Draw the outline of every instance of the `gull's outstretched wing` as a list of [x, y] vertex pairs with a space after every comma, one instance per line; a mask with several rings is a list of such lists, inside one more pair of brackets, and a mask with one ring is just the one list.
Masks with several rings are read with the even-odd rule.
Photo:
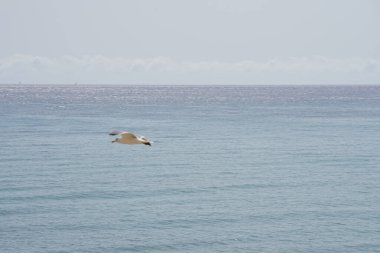
[[137, 136], [132, 133], [128, 132], [121, 132], [120, 135], [121, 135], [123, 139], [137, 139]]

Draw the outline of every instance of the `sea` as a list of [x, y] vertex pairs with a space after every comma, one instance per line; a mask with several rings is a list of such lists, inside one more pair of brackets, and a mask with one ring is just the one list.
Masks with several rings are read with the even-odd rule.
[[[138, 252], [212, 253], [217, 252], [320, 253], [337, 252], [341, 253], [380, 252], [380, 86], [348, 85], [327, 86], [311, 85], [284, 86], [200, 85], [19, 85], [0, 85], [0, 253], [71, 253], [76, 252], [97, 253]], [[110, 142], [116, 137], [107, 135], [111, 130], [126, 130], [144, 136], [153, 142], [152, 146], [138, 145], [124, 145]]]

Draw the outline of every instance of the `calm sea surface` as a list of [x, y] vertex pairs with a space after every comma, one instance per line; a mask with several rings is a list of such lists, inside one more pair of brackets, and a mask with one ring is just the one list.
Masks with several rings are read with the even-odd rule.
[[[0, 253], [83, 252], [178, 252], [227, 252], [293, 252], [380, 252], [380, 86], [108, 86], [0, 86]], [[154, 140], [153, 146], [112, 144], [107, 133], [114, 129], [128, 130]]]

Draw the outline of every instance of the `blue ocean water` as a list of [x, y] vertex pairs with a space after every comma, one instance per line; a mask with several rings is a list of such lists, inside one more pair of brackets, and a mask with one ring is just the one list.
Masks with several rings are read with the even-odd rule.
[[[61, 252], [261, 252], [380, 252], [380, 86], [52, 86], [0, 86], [0, 252]], [[153, 146], [111, 144], [112, 138], [106, 134], [113, 129], [129, 130], [153, 140]]]

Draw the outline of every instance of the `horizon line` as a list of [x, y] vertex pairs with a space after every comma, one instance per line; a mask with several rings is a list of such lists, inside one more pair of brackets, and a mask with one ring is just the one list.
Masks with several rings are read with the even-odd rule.
[[25, 83], [19, 82], [21, 83], [0, 83], [0, 86], [55, 86], [53, 85], [60, 86], [380, 86], [380, 83], [339, 83], [341, 84], [333, 83], [328, 84], [326, 83], [322, 84], [314, 83], [309, 84], [293, 83], [276, 84], [264, 83], [235, 83], [237, 84], [231, 83], [126, 83], [122, 84], [118, 83]]

